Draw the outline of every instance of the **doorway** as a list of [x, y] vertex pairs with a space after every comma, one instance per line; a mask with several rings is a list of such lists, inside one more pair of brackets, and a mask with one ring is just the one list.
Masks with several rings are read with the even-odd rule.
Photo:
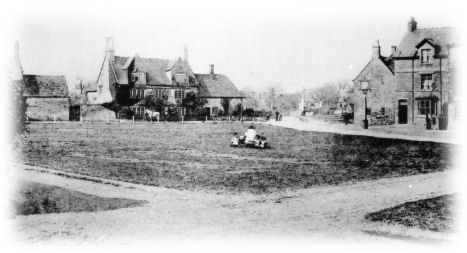
[[398, 124], [407, 124], [407, 117], [408, 107], [408, 103], [406, 99], [402, 99], [398, 101]]

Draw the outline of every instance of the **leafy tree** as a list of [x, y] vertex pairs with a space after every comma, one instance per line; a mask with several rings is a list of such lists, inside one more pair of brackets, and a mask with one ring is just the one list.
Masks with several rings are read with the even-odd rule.
[[202, 98], [198, 96], [197, 95], [195, 92], [191, 91], [186, 93], [185, 97], [182, 101], [181, 106], [185, 107], [190, 113], [194, 111], [198, 108], [202, 108], [208, 102], [206, 98]]
[[232, 100], [228, 98], [223, 98], [222, 100], [221, 98], [221, 103], [223, 110], [224, 113], [227, 114], [229, 113], [230, 101]]

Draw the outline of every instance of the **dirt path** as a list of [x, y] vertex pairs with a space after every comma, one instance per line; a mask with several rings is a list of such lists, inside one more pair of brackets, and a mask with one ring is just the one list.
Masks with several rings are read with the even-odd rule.
[[73, 241], [110, 241], [128, 242], [136, 240], [160, 240], [171, 238], [221, 237], [225, 238], [250, 237], [294, 237], [319, 238], [326, 237], [348, 239], [362, 238], [370, 240], [391, 240], [363, 233], [363, 217], [366, 213], [397, 205], [409, 201], [455, 192], [449, 183], [456, 172], [442, 172], [397, 178], [383, 179], [335, 186], [321, 187], [263, 195], [202, 192], [177, 190], [139, 185], [103, 179], [100, 183], [56, 175], [54, 171], [41, 172], [38, 168], [17, 165], [9, 171], [13, 178], [26, 180], [63, 187], [68, 189], [105, 197], [117, 197], [148, 200], [148, 204], [142, 207], [131, 208], [90, 213], [72, 213], [19, 216], [11, 221], [16, 228], [20, 239], [28, 241], [57, 240], [69, 239]]

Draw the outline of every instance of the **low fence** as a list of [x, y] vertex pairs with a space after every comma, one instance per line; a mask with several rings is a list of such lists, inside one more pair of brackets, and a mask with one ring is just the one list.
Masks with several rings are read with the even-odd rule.
[[36, 123], [59, 123], [70, 122], [83, 124], [84, 123], [147, 123], [170, 122], [184, 123], [195, 122], [251, 122], [259, 123], [262, 122], [267, 122], [266, 117], [240, 117], [228, 116], [218, 117], [212, 116], [196, 117], [192, 117], [178, 116], [176, 117], [155, 117], [139, 118], [133, 117], [130, 119], [92, 119], [80, 117], [78, 121], [65, 121], [54, 119], [50, 121], [32, 121], [27, 119], [26, 122], [27, 124]]

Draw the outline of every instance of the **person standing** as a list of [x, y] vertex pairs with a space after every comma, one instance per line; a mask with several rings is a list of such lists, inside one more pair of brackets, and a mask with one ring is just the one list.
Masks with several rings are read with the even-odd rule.
[[428, 114], [428, 112], [426, 112], [426, 128], [427, 130], [431, 130], [431, 119]]
[[279, 113], [280, 112], [276, 111], [276, 121], [280, 120], [279, 119]]

